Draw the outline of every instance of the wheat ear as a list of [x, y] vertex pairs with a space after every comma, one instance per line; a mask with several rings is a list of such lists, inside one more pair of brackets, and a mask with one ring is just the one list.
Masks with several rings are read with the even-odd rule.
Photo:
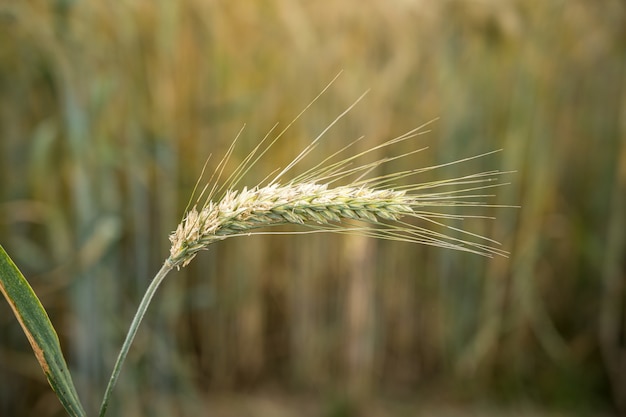
[[[424, 148], [362, 164], [357, 163], [369, 154], [410, 139], [429, 131], [424, 129], [430, 122], [358, 154], [347, 157], [340, 157], [360, 138], [303, 173], [280, 185], [289, 172], [315, 149], [325, 132], [353, 107], [363, 95], [341, 114], [285, 168], [269, 182], [239, 191], [233, 189], [244, 175], [290, 127], [291, 123], [265, 147], [261, 148], [268, 135], [249, 154], [221, 188], [218, 183], [239, 136], [233, 142], [209, 182], [201, 192], [196, 204], [188, 210], [174, 232], [170, 235], [171, 251], [165, 265], [178, 268], [188, 265], [197, 253], [217, 241], [234, 236], [250, 235], [260, 228], [287, 224], [308, 226], [318, 231], [328, 231], [340, 233], [357, 233], [379, 238], [419, 243], [472, 252], [487, 256], [506, 255], [496, 241], [441, 223], [442, 219], [460, 219], [485, 216], [451, 215], [442, 213], [440, 208], [448, 206], [495, 207], [477, 199], [491, 196], [476, 192], [504, 184], [495, 184], [499, 171], [490, 171], [436, 181], [401, 186], [397, 184], [419, 174], [490, 155], [498, 150], [444, 164], [393, 173], [376, 177], [368, 177], [371, 172], [390, 162], [421, 152]], [[448, 233], [435, 232], [432, 225], [464, 234], [468, 239], [455, 238]], [[375, 227], [352, 227], [353, 221], [364, 221]], [[407, 218], [415, 218], [427, 224], [418, 225], [403, 220]], [[210, 189], [204, 203], [198, 208], [200, 198]], [[333, 186], [340, 181], [345, 182], [344, 186]], [[221, 191], [222, 198], [213, 199]]]
[[[495, 240], [441, 223], [442, 219], [460, 219], [483, 216], [442, 214], [441, 208], [446, 206], [497, 207], [477, 199], [491, 196], [475, 192], [504, 184], [494, 184], [500, 171], [490, 171], [430, 182], [398, 186], [397, 184], [419, 174], [490, 155], [495, 151], [447, 163], [374, 177], [367, 177], [371, 172], [390, 162], [413, 155], [427, 148], [420, 148], [409, 152], [363, 164], [356, 162], [374, 152], [408, 140], [428, 132], [425, 128], [432, 121], [358, 154], [341, 158], [360, 138], [325, 159], [314, 167], [280, 185], [290, 171], [314, 150], [325, 133], [363, 98], [364, 94], [335, 119], [285, 168], [269, 182], [239, 191], [233, 189], [244, 175], [282, 136], [310, 105], [304, 110], [263, 149], [262, 146], [274, 129], [256, 146], [221, 188], [218, 183], [239, 136], [233, 142], [213, 175], [214, 182], [205, 186], [198, 199], [210, 188], [206, 201], [198, 209], [198, 203], [189, 209], [170, 237], [171, 244], [170, 255], [164, 265], [179, 268], [188, 265], [198, 252], [227, 237], [249, 235], [259, 228], [287, 224], [308, 226], [316, 230], [340, 233], [356, 233], [378, 238], [418, 243], [471, 252], [487, 256], [506, 255]], [[455, 231], [469, 238], [463, 239], [433, 230], [433, 226]], [[353, 221], [364, 221], [375, 227], [352, 226]], [[422, 225], [404, 221], [407, 217], [422, 220]], [[218, 192], [224, 192], [221, 198], [213, 199]], [[333, 186], [341, 180], [345, 185]]]
[[[433, 214], [419, 211], [424, 208], [444, 204], [440, 196], [408, 194], [406, 190], [380, 189], [363, 186], [341, 186], [330, 189], [327, 184], [305, 183], [283, 185], [274, 184], [263, 187], [245, 188], [241, 191], [229, 190], [219, 202], [209, 201], [200, 211], [194, 206], [170, 236], [171, 249], [168, 261], [174, 267], [186, 266], [200, 250], [207, 249], [210, 244], [231, 236], [245, 235], [258, 228], [283, 224], [307, 225], [330, 231], [341, 231], [337, 227], [342, 222], [358, 220], [377, 225], [382, 223], [392, 227], [379, 231], [379, 237], [396, 238], [404, 237], [414, 242], [431, 243], [463, 250], [472, 249], [484, 254], [503, 253], [477, 243], [453, 242], [454, 238], [436, 234], [405, 223], [396, 223], [403, 217], [433, 218]], [[447, 201], [447, 205], [463, 203], [458, 200], [454, 202]], [[352, 230], [346, 226], [344, 230]]]

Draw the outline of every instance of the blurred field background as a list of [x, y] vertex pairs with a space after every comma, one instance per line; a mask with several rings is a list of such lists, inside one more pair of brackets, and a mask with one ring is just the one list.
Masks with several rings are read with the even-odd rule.
[[[210, 171], [242, 126], [246, 125], [229, 170], [278, 122], [283, 127], [342, 69], [342, 76], [287, 134], [282, 143], [247, 176], [251, 185], [285, 164], [367, 88], [372, 90], [330, 133], [314, 158], [319, 159], [364, 134], [363, 150], [439, 116], [430, 133], [394, 150], [399, 153], [428, 145], [428, 149], [393, 169], [431, 165], [503, 147], [500, 154], [436, 172], [439, 179], [491, 169], [511, 170], [493, 203], [521, 205], [521, 209], [482, 210], [498, 219], [467, 224], [472, 230], [499, 240], [512, 256], [494, 259], [423, 246], [332, 235], [251, 237], [220, 242], [166, 281], [149, 310], [111, 401], [110, 416], [218, 416], [611, 415], [626, 411], [625, 295], [626, 225], [626, 5], [620, 0], [475, 0], [305, 1], [269, 0], [245, 3], [219, 0], [25, 1], [0, 0], [0, 241], [30, 281], [55, 324], [87, 412], [94, 415], [125, 332], [147, 284], [169, 252], [168, 235], [178, 222], [208, 154]], [[7, 303], [0, 301], [0, 416], [64, 416]]]

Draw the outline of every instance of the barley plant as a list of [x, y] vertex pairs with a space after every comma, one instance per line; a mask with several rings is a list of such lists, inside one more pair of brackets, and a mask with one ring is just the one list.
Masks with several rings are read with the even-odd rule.
[[[428, 123], [362, 152], [350, 152], [358, 139], [308, 168], [295, 173], [305, 158], [309, 158], [329, 129], [362, 99], [362, 95], [342, 113], [285, 167], [270, 174], [254, 186], [239, 186], [245, 175], [287, 133], [290, 126], [317, 100], [318, 96], [280, 132], [274, 127], [227, 178], [222, 178], [236, 144], [236, 138], [205, 185], [200, 186], [204, 176], [204, 169], [180, 223], [169, 237], [171, 244], [170, 254], [149, 286], [139, 306], [120, 352], [104, 395], [99, 415], [104, 417], [114, 387], [139, 326], [158, 287], [169, 272], [187, 266], [200, 251], [209, 249], [211, 244], [227, 238], [261, 233], [308, 233], [327, 232], [356, 234], [377, 238], [430, 245], [488, 256], [506, 256], [506, 252], [498, 247], [498, 242], [452, 225], [466, 218], [486, 216], [462, 212], [465, 207], [496, 207], [486, 201], [490, 196], [487, 190], [503, 185], [497, 182], [500, 171], [480, 172], [464, 176], [424, 182], [417, 181], [421, 174], [489, 155], [494, 152], [490, 152], [449, 163], [383, 174], [385, 164], [426, 150], [422, 147], [395, 156], [369, 161], [367, 157], [384, 148], [392, 152], [393, 146], [410, 140], [427, 132]], [[1, 288], [13, 307], [50, 382], [70, 415], [84, 415], [62, 357], [60, 367], [51, 370], [49, 351], [59, 349], [53, 335], [42, 341], [37, 337], [44, 327], [28, 327], [38, 319], [24, 319], [22, 307], [5, 282]], [[279, 225], [294, 227], [271, 232], [267, 228]], [[459, 207], [453, 214], [445, 212], [444, 207]], [[28, 308], [44, 310], [34, 300]], [[5, 272], [15, 267], [2, 260]]]

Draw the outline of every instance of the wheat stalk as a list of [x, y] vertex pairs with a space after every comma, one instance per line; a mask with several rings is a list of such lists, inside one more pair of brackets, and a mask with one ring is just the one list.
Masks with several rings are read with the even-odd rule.
[[[170, 237], [171, 245], [170, 254], [146, 290], [117, 359], [100, 408], [100, 417], [105, 416], [109, 399], [138, 328], [158, 287], [171, 269], [187, 266], [199, 251], [207, 249], [214, 242], [231, 237], [265, 232], [258, 230], [269, 226], [286, 225], [306, 226], [317, 232], [354, 233], [379, 238], [431, 245], [476, 253], [487, 256], [500, 255], [506, 256], [506, 252], [498, 248], [496, 241], [450, 225], [446, 221], [457, 221], [472, 217], [486, 217], [467, 214], [446, 214], [441, 208], [454, 206], [471, 207], [497, 207], [481, 200], [489, 196], [481, 190], [503, 185], [495, 184], [499, 171], [490, 171], [436, 181], [399, 185], [417, 175], [491, 154], [491, 152], [444, 164], [370, 177], [371, 173], [388, 163], [424, 150], [424, 148], [362, 164], [357, 163], [370, 154], [427, 132], [424, 125], [365, 151], [346, 157], [342, 157], [358, 139], [301, 174], [285, 181], [289, 173], [314, 150], [325, 133], [364, 96], [359, 98], [322, 131], [298, 156], [272, 179], [262, 181], [257, 185], [236, 190], [236, 186], [250, 169], [284, 134], [289, 128], [329, 87], [334, 79], [302, 112], [267, 144], [266, 143], [275, 126], [220, 186], [220, 180], [239, 135], [235, 139], [192, 207], [188, 206], [181, 221]], [[455, 237], [449, 231], [463, 234], [464, 238]], [[435, 228], [443, 228], [445, 232], [437, 232]], [[277, 233], [301, 233], [293, 231]]]

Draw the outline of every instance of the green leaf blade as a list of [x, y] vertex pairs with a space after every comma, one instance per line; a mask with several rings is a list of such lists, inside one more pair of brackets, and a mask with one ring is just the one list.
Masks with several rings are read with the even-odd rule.
[[85, 417], [85, 412], [78, 396], [62, 352], [57, 334], [44, 308], [32, 288], [0, 244], [0, 291], [7, 300], [27, 337], [38, 361], [52, 388], [69, 415], [73, 417]]

